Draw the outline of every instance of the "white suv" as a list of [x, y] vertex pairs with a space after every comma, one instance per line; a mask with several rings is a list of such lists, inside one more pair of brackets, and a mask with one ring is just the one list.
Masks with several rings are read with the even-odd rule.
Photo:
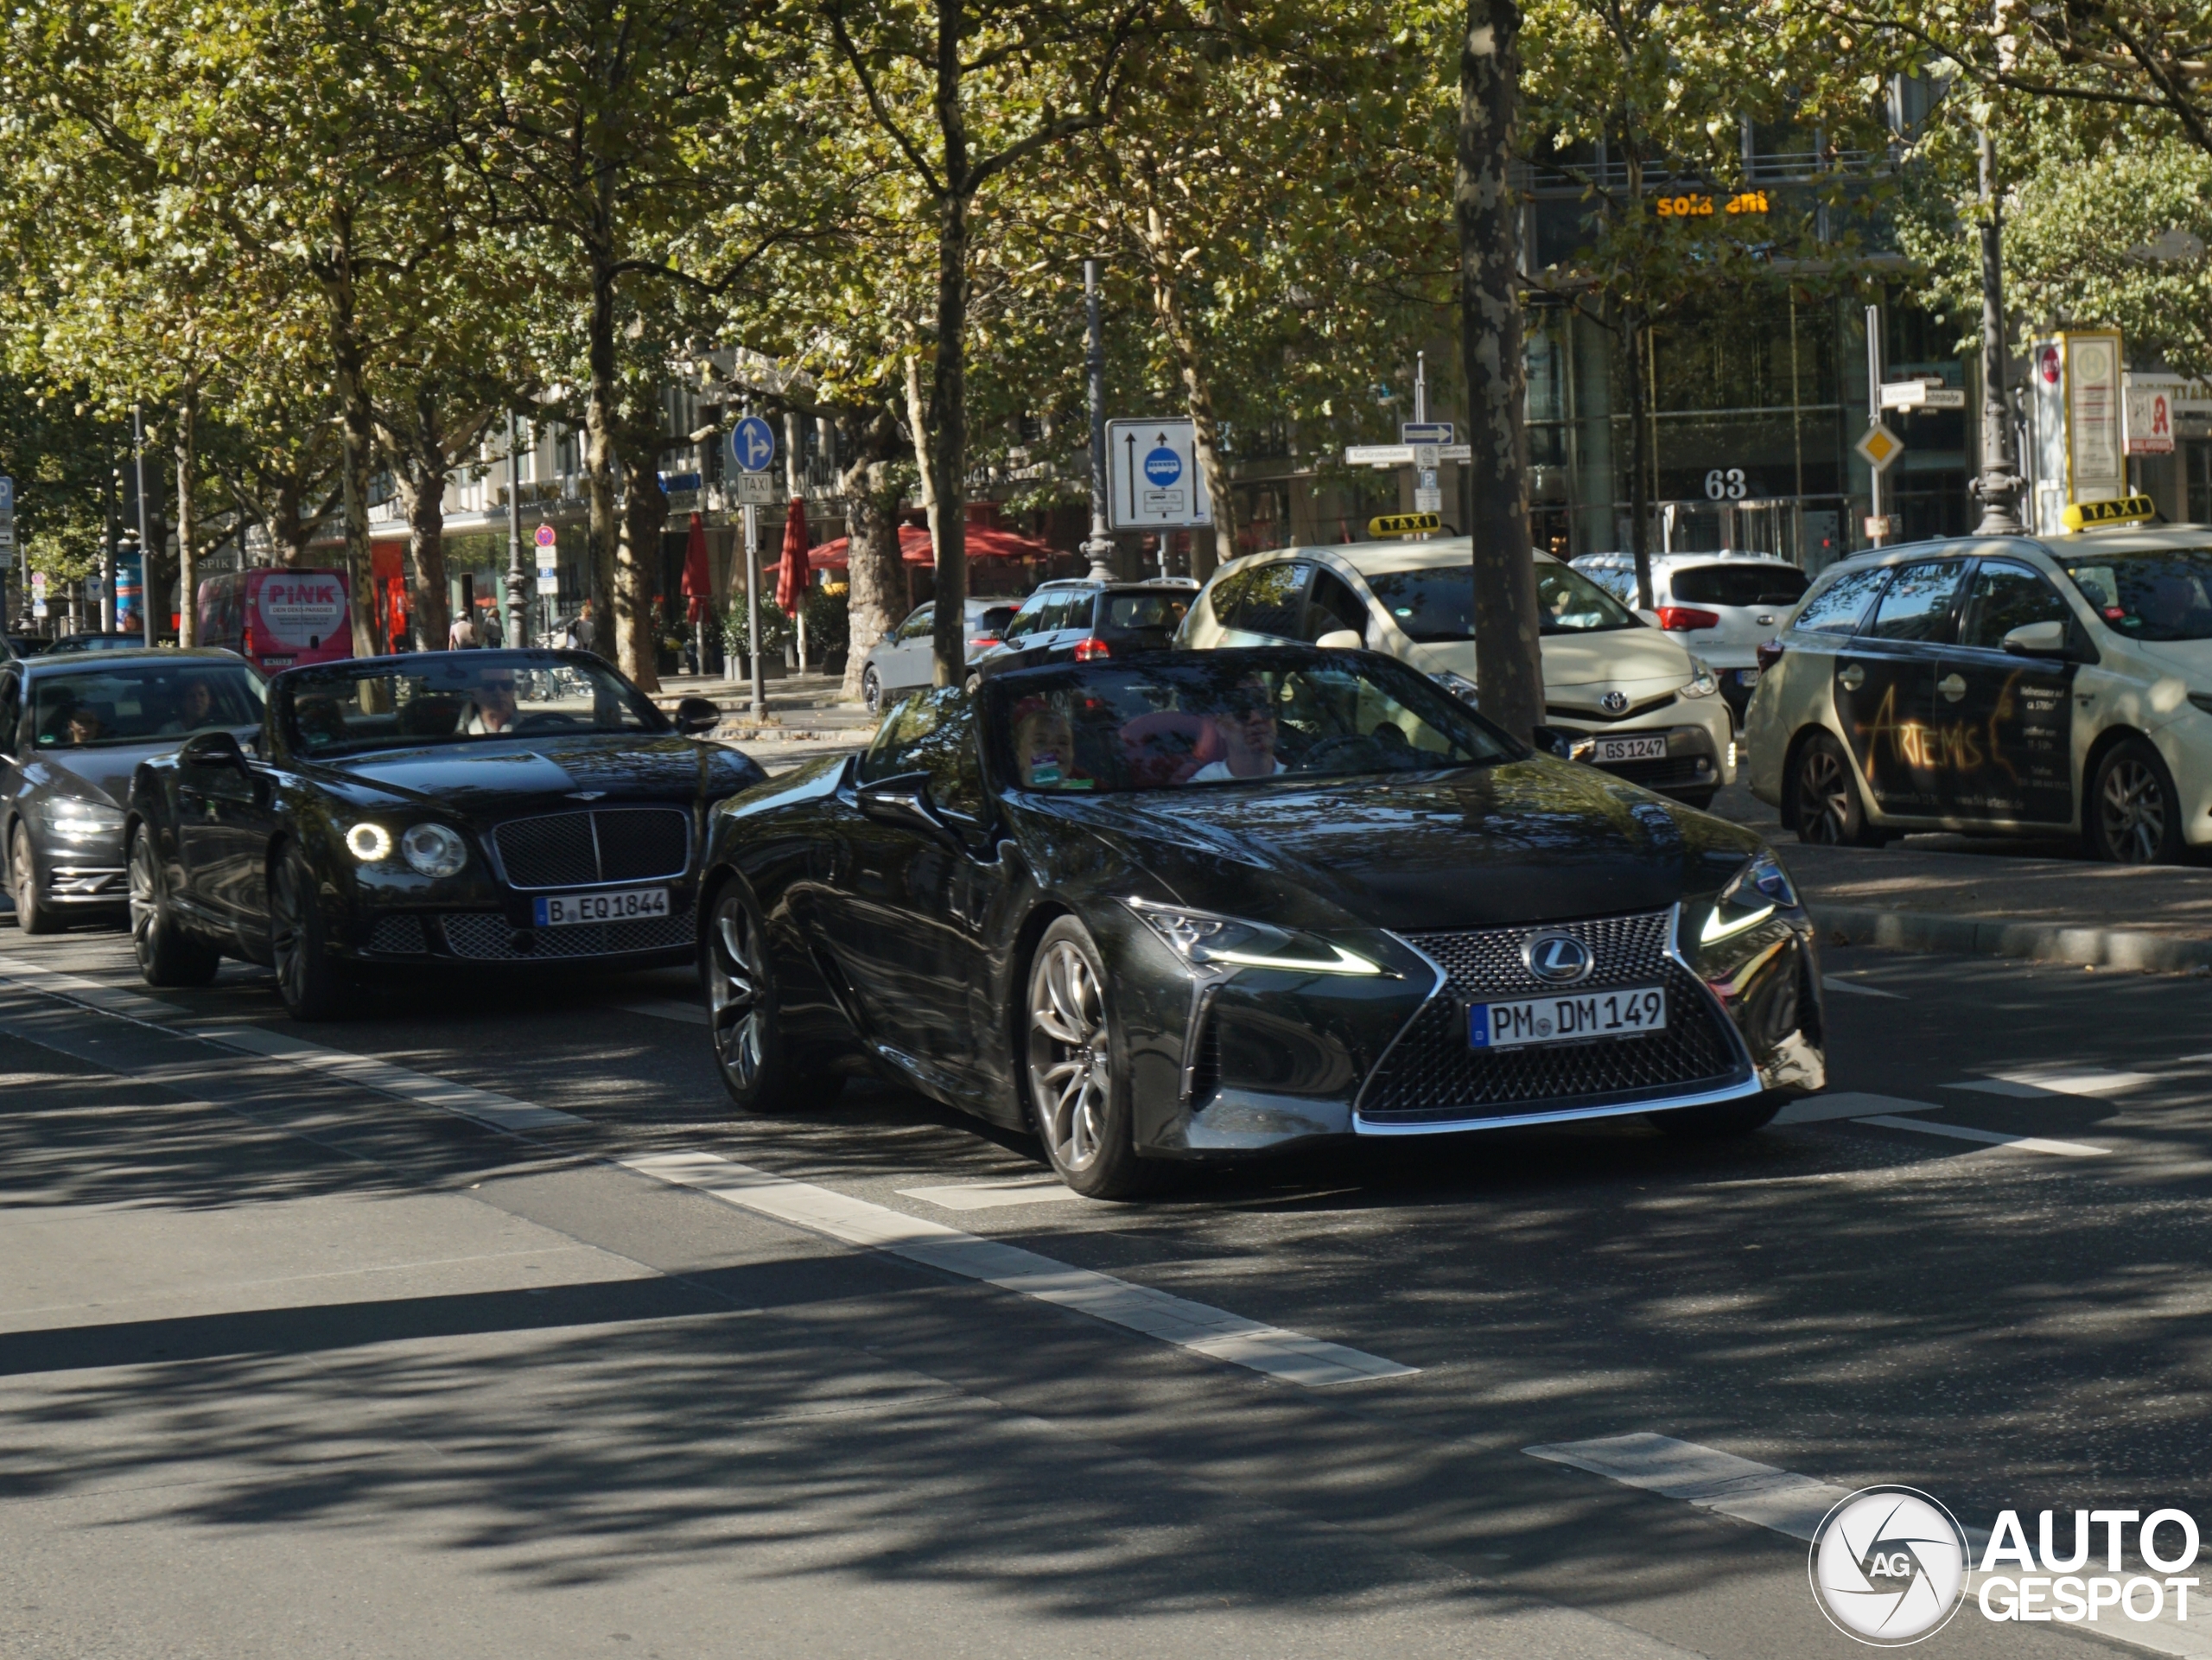
[[[1650, 558], [1654, 608], [1647, 616], [1713, 666], [1720, 680], [1723, 695], [1741, 723], [1759, 675], [1757, 648], [1777, 637], [1810, 583], [1803, 569], [1772, 555], [1724, 550], [1719, 552], [1653, 554]], [[1634, 555], [1627, 552], [1602, 552], [1576, 557], [1572, 564], [1631, 608], [1637, 601]]]
[[[1712, 671], [1667, 633], [1652, 626], [1567, 566], [1541, 553], [1536, 557], [1547, 724], [1569, 735], [1573, 758], [1701, 808], [1736, 774], [1733, 726]], [[1379, 542], [1278, 550], [1240, 558], [1219, 569], [1192, 606], [1178, 639], [1186, 648], [1210, 649], [1294, 641], [1365, 648], [1399, 658], [1423, 671], [1471, 703], [1475, 682], [1471, 543], [1465, 537], [1422, 542]]]

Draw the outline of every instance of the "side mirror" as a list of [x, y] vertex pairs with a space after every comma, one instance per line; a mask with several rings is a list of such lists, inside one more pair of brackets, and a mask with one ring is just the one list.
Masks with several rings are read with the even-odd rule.
[[950, 839], [951, 832], [938, 815], [930, 798], [928, 773], [916, 772], [899, 774], [861, 785], [855, 792], [861, 815], [874, 822]]
[[2008, 632], [2002, 639], [2001, 646], [2007, 653], [2031, 657], [2065, 658], [2068, 654], [2066, 624], [2059, 620], [2048, 620], [2019, 626]]
[[244, 771], [246, 763], [244, 753], [235, 735], [229, 730], [217, 729], [197, 734], [180, 747], [179, 758], [186, 765], [209, 767], [230, 767]]
[[1351, 650], [1362, 649], [1364, 644], [1363, 638], [1359, 632], [1348, 628], [1341, 628], [1323, 633], [1314, 642], [1318, 648], [1327, 650]]
[[1563, 760], [1574, 760], [1578, 735], [1554, 727], [1539, 725], [1532, 728], [1531, 740], [1533, 746], [1540, 751]]
[[712, 701], [697, 696], [688, 696], [678, 701], [673, 718], [679, 732], [688, 735], [699, 735], [711, 732], [721, 722], [721, 711]]

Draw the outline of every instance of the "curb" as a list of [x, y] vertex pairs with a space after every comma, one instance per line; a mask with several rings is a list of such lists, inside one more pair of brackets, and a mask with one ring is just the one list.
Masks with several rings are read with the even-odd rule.
[[1848, 936], [1849, 943], [1897, 951], [1990, 955], [2148, 972], [2212, 971], [2212, 939], [2181, 938], [2125, 930], [1990, 920], [1979, 918], [1815, 904], [1808, 906], [1820, 927]]

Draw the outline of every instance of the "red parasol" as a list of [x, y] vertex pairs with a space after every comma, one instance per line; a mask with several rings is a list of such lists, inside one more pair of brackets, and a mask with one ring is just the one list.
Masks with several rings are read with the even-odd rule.
[[810, 580], [807, 522], [804, 499], [794, 498], [790, 504], [777, 587], [777, 606], [789, 616], [796, 616], [803, 604]]
[[687, 601], [687, 620], [696, 625], [712, 605], [712, 582], [706, 537], [701, 514], [696, 511], [690, 515], [689, 537], [680, 590]]
[[[970, 524], [966, 528], [965, 544], [970, 559], [1000, 559], [1050, 558], [1057, 551], [1041, 542], [995, 527]], [[934, 563], [930, 532], [923, 526], [903, 524], [899, 529], [901, 557], [904, 563], [925, 566]], [[843, 567], [849, 563], [849, 538], [839, 537], [810, 550], [809, 558], [813, 568]]]

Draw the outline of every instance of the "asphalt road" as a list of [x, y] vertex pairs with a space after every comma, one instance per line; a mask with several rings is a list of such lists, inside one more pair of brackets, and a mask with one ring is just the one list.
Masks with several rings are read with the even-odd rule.
[[[411, 988], [340, 1026], [292, 1026], [265, 976], [234, 964], [205, 993], [147, 993], [118, 935], [0, 933], [0, 1655], [48, 1656], [1087, 1655], [1783, 1656], [1860, 1653], [1815, 1611], [1794, 1521], [1834, 1491], [1902, 1481], [1984, 1528], [2000, 1510], [2181, 1507], [2212, 1523], [2207, 1455], [2212, 1104], [2202, 981], [1848, 951], [1828, 953], [1838, 1111], [1717, 1148], [1665, 1142], [1638, 1122], [1340, 1151], [1205, 1175], [1146, 1205], [1093, 1205], [1051, 1185], [1033, 1145], [887, 1088], [777, 1119], [732, 1119], [681, 973], [524, 995], [480, 985]], [[2212, 1654], [2202, 1625], [1992, 1625], [1970, 1606], [1920, 1653], [2037, 1657], [2129, 1644]], [[1621, 1474], [1657, 1447], [1692, 1475], [1636, 1485], [1524, 1449], [1668, 1436], [1566, 1455]]]

